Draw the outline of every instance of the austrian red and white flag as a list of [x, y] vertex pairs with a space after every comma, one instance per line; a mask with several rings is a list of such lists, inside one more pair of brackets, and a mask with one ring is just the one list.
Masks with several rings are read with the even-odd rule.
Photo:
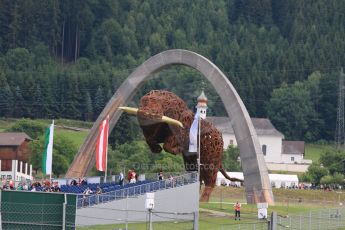
[[98, 171], [105, 171], [106, 167], [107, 155], [108, 135], [109, 125], [109, 119], [107, 116], [107, 119], [103, 120], [100, 125], [98, 138], [96, 146], [96, 167]]

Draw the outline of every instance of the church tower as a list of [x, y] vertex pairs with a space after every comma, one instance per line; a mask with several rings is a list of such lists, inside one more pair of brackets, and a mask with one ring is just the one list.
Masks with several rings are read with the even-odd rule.
[[208, 107], [207, 106], [208, 99], [207, 98], [205, 95], [204, 91], [202, 91], [202, 92], [198, 98], [197, 97], [198, 102], [196, 107], [197, 109], [197, 113], [198, 111], [200, 112], [200, 116], [202, 119], [206, 119], [206, 112]]

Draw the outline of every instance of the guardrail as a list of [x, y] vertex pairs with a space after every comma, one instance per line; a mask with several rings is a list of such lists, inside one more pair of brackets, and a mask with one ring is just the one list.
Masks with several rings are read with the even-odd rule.
[[88, 195], [82, 194], [78, 195], [77, 204], [77, 208], [87, 207], [98, 204], [130, 197], [135, 197], [144, 194], [148, 192], [156, 192], [156, 191], [168, 189], [194, 183], [198, 181], [198, 174], [199, 173], [195, 172], [190, 173], [179, 176], [153, 182], [151, 182], [135, 186], [135, 183], [133, 186], [105, 193], [99, 194], [92, 194]]

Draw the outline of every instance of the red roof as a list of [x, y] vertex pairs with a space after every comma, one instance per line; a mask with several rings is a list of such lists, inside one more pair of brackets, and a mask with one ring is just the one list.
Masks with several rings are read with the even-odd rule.
[[2, 132], [4, 133], [0, 133], [0, 146], [17, 146], [21, 145], [24, 141], [30, 141], [32, 140], [28, 135], [23, 132]]

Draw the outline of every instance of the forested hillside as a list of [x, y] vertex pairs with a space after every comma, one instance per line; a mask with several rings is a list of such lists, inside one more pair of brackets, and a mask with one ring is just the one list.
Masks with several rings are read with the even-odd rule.
[[[337, 102], [338, 79], [341, 66], [345, 66], [345, 0], [290, 0], [286, 1], [264, 0], [223, 0], [211, 1], [201, 0], [189, 1], [171, 0], [167, 1], [115, 0], [0, 0], [0, 117], [57, 118], [81, 119], [91, 121], [96, 119], [108, 100], [131, 71], [149, 57], [166, 49], [181, 48], [197, 52], [211, 60], [225, 73], [236, 88], [252, 117], [269, 117], [277, 128], [285, 134], [286, 138], [310, 141], [334, 139]], [[203, 86], [210, 99], [210, 115], [225, 115], [220, 100], [208, 84], [192, 69], [175, 67], [159, 74], [140, 91], [138, 97], [149, 90], [161, 88], [172, 90], [193, 106]], [[124, 117], [117, 130], [124, 131], [118, 137], [125, 139], [137, 131], [135, 127], [128, 128], [129, 117]]]

